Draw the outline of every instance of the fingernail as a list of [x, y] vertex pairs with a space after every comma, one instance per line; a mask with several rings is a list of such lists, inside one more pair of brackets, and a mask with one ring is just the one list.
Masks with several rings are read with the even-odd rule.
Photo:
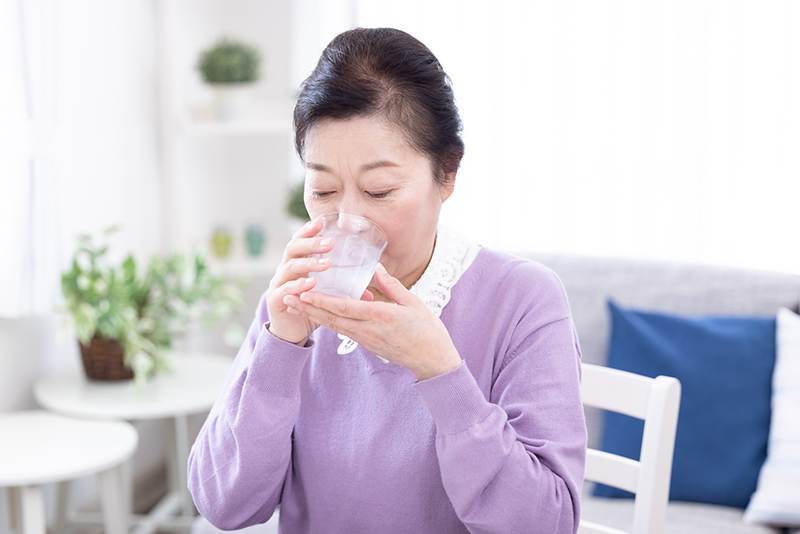
[[330, 261], [329, 258], [320, 258], [318, 261], [318, 263], [322, 265], [326, 264]]
[[325, 238], [320, 241], [320, 245], [321, 247], [325, 247], [329, 245], [331, 243], [331, 239], [329, 238]]
[[384, 266], [379, 262], [376, 267], [376, 271], [380, 272], [378, 273], [381, 274], [386, 274], [387, 272]]

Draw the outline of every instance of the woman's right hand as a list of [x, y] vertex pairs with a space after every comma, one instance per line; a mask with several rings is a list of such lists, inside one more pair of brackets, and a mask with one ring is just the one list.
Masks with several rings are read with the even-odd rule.
[[316, 283], [315, 279], [309, 278], [309, 273], [323, 271], [330, 267], [330, 258], [308, 257], [313, 254], [323, 254], [333, 249], [332, 240], [322, 238], [317, 235], [323, 227], [323, 221], [319, 218], [308, 223], [294, 234], [285, 249], [282, 261], [270, 283], [267, 298], [267, 304], [270, 321], [269, 329], [272, 334], [286, 341], [304, 346], [312, 333], [319, 325], [300, 316], [296, 310], [288, 308], [284, 302], [287, 295], [298, 295], [312, 289]]

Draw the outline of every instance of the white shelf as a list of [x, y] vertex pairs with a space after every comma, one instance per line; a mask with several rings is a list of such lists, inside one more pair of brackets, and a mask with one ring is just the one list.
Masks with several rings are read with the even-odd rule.
[[182, 125], [182, 130], [186, 135], [197, 136], [205, 136], [254, 135], [286, 134], [289, 130], [280, 121], [262, 121], [244, 120], [235, 122], [214, 122], [210, 121], [203, 123], [189, 123]]
[[272, 278], [282, 258], [282, 251], [269, 251], [260, 257], [239, 256], [237, 255], [226, 258], [219, 258], [212, 256], [208, 256], [208, 264], [211, 272], [219, 276], [234, 278], [246, 278], [261, 277]]
[[279, 134], [289, 136], [293, 130], [292, 119], [292, 109], [294, 104], [290, 101], [279, 100], [272, 102], [252, 105], [246, 117], [235, 120], [218, 120], [213, 106], [198, 106], [190, 107], [187, 112], [181, 117], [179, 125], [179, 132], [186, 135], [195, 136], [263, 135]]
[[[292, 116], [295, 98], [288, 67], [291, 38], [289, 30], [291, 0], [236, 3], [214, 0], [200, 9], [191, 1], [159, 1], [155, 3], [158, 26], [161, 135], [163, 193], [161, 199], [165, 230], [165, 248], [171, 250], [204, 250], [212, 273], [231, 278], [254, 278], [260, 285], [263, 277], [271, 277], [279, 264], [282, 250], [272, 255], [270, 248], [289, 240], [285, 204], [292, 176], [297, 174], [293, 142]], [[246, 111], [239, 120], [220, 120], [216, 110], [216, 91], [204, 85], [194, 67], [202, 50], [224, 32], [257, 46], [268, 60], [265, 64], [264, 75], [252, 89]], [[231, 258], [220, 259], [207, 252], [213, 228], [220, 225], [228, 226], [234, 233]], [[246, 255], [242, 232], [250, 224], [258, 224], [265, 229], [267, 249], [262, 257], [252, 258]], [[215, 20], [221, 9], [226, 13], [225, 20]]]

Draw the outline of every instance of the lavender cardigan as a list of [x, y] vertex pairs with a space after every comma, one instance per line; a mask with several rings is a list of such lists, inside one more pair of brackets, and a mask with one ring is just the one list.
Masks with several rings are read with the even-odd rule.
[[279, 505], [281, 533], [547, 533], [575, 533], [579, 518], [579, 499], [584, 471], [586, 432], [579, 391], [580, 353], [565, 292], [557, 276], [539, 264], [483, 249], [452, 289], [451, 299], [440, 315], [465, 363], [448, 374], [418, 382], [409, 370], [383, 361], [359, 346], [350, 353], [338, 354], [343, 340], [324, 326], [315, 331], [309, 346], [303, 348], [278, 340], [267, 331], [267, 307], [262, 297], [247, 338], [238, 355], [225, 390], [213, 408], [194, 445], [189, 460], [189, 486], [198, 510], [215, 526], [228, 530], [266, 522]]

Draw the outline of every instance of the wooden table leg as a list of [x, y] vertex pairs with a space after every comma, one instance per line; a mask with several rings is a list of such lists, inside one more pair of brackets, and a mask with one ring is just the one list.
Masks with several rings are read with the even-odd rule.
[[6, 489], [7, 493], [8, 516], [9, 527], [16, 532], [20, 532], [21, 528], [20, 507], [21, 508], [19, 490], [14, 487], [10, 487]]

